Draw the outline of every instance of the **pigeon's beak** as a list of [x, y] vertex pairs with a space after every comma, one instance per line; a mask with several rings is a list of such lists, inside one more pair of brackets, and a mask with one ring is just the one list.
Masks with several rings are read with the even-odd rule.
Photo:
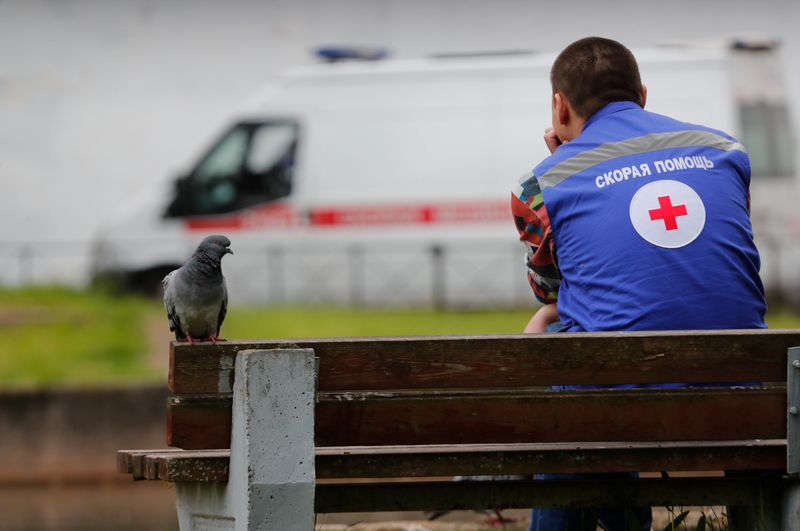
[[233, 255], [234, 254], [230, 247], [226, 247], [225, 249], [225, 253]]

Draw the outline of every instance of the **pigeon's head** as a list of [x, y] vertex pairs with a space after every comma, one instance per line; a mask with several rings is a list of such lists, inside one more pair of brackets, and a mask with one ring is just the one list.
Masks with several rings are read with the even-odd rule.
[[219, 260], [226, 254], [233, 254], [233, 252], [230, 248], [231, 241], [224, 235], [212, 235], [203, 239], [197, 249], [197, 253], [203, 253]]

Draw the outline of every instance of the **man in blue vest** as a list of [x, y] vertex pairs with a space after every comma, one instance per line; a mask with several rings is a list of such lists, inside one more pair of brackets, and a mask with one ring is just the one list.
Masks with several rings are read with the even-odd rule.
[[[552, 98], [552, 127], [545, 132], [545, 141], [552, 154], [522, 179], [512, 198], [512, 210], [520, 238], [527, 248], [528, 276], [536, 298], [544, 304], [527, 325], [526, 333], [557, 329], [564, 332], [599, 331], [764, 328], [765, 300], [759, 273], [760, 261], [749, 217], [750, 164], [743, 145], [723, 132], [644, 111], [648, 91], [641, 82], [635, 57], [620, 42], [592, 36], [572, 43], [557, 57], [551, 70]], [[531, 530], [594, 529], [595, 521], [574, 510], [534, 510]], [[620, 510], [595, 513], [606, 529], [629, 529]], [[650, 510], [636, 510], [642, 529], [650, 529]]]

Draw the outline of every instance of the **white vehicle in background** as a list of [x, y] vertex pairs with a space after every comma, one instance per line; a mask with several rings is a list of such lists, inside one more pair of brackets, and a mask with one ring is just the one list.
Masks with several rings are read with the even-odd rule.
[[[232, 300], [250, 302], [478, 306], [520, 306], [534, 301], [525, 279], [523, 254], [509, 210], [510, 191], [522, 174], [547, 155], [541, 132], [551, 121], [549, 71], [554, 55], [518, 53], [431, 57], [417, 60], [341, 60], [295, 69], [276, 78], [231, 118], [229, 126], [181, 179], [124, 209], [98, 234], [93, 253], [94, 275], [122, 277], [129, 285], [154, 286], [170, 270], [183, 262], [203, 235], [222, 232], [231, 238], [236, 255], [224, 265]], [[792, 210], [796, 195], [794, 143], [777, 53], [774, 45], [737, 43], [724, 46], [673, 46], [635, 51], [649, 95], [647, 109], [731, 132], [747, 146], [752, 160], [752, 215], [763, 260], [762, 274], [769, 288], [797, 287], [796, 266], [800, 260], [794, 245], [800, 238], [800, 219]]]

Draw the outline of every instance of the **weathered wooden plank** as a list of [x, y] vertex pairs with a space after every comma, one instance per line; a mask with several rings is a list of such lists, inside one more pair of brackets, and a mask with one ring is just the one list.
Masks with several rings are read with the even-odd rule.
[[137, 450], [117, 450], [116, 463], [117, 472], [124, 473], [131, 473], [132, 471], [131, 453], [137, 452]]
[[158, 463], [163, 459], [176, 455], [182, 451], [180, 449], [176, 452], [173, 448], [165, 451], [157, 451], [141, 454], [137, 454], [133, 455], [133, 468], [132, 475], [134, 480], [158, 480], [163, 478], [159, 474], [159, 467]]
[[[612, 389], [571, 391], [529, 390], [497, 390], [340, 393], [320, 393], [315, 413], [316, 446], [444, 444], [473, 444], [546, 442], [782, 439], [786, 437], [785, 385], [765, 388]], [[230, 441], [230, 398], [198, 397], [173, 397], [168, 405], [169, 445], [188, 449], [228, 448]]]
[[343, 403], [321, 399], [316, 409], [316, 437], [318, 446], [344, 446], [357, 442], [364, 445], [474, 443], [595, 441], [638, 441], [785, 438], [785, 389], [771, 390], [684, 389], [680, 390], [604, 390], [554, 394], [547, 391], [496, 393], [444, 393], [435, 397], [426, 394], [379, 397]]
[[183, 451], [183, 450], [176, 448], [166, 448], [162, 449], [123, 449], [117, 451], [116, 462], [118, 472], [132, 474], [134, 469], [134, 456], [139, 456], [158, 453], [167, 453], [165, 452], [179, 453]]
[[496, 475], [521, 475], [537, 473], [580, 473], [660, 471], [664, 470], [694, 472], [730, 469], [743, 470], [776, 470], [781, 468], [785, 459], [786, 440], [764, 441], [727, 441], [719, 442], [699, 441], [620, 443], [557, 443], [478, 445], [432, 445], [397, 447], [320, 447], [316, 449], [316, 463], [317, 477], [323, 479], [346, 478], [416, 477]]
[[135, 454], [131, 456], [130, 472], [134, 480], [140, 480], [146, 478], [144, 470], [144, 462], [145, 454]]
[[499, 387], [521, 387], [545, 385], [686, 382], [785, 381], [785, 354], [788, 348], [800, 345], [800, 330], [759, 330], [647, 332], [521, 335], [252, 340], [189, 345], [173, 342], [170, 351], [170, 389], [176, 394], [228, 393], [232, 390], [234, 356], [240, 350], [296, 346], [313, 349], [320, 360], [319, 389], [325, 391], [356, 389]]
[[217, 481], [228, 481], [230, 453], [227, 449], [215, 451], [183, 451], [179, 454], [166, 455], [162, 454], [154, 454], [146, 458], [148, 479], [160, 480], [173, 482], [192, 481], [208, 482]]
[[319, 513], [425, 510], [471, 510], [538, 507], [605, 507], [727, 505], [764, 507], [779, 504], [785, 481], [779, 478], [742, 479], [713, 478], [552, 480], [487, 482], [475, 481], [357, 483], [334, 484], [322, 483], [317, 485], [315, 497], [315, 511]]
[[185, 449], [224, 449], [230, 447], [232, 423], [232, 399], [230, 395], [214, 395], [210, 396], [172, 397], [168, 400], [166, 411], [166, 441], [169, 446]]
[[176, 449], [166, 449], [168, 450], [163, 450], [129, 453], [130, 459], [129, 472], [135, 480], [155, 479], [148, 474], [147, 463], [148, 458], [152, 459], [157, 456], [171, 455], [176, 453]]
[[[578, 473], [677, 470], [687, 472], [722, 470], [729, 467], [738, 470], [779, 470], [783, 465], [786, 448], [786, 440], [754, 441], [638, 443], [530, 444], [483, 445], [445, 445], [374, 447], [316, 447], [316, 478], [321, 479], [370, 478], [415, 478], [437, 476], [506, 475], [561, 472]], [[145, 479], [175, 482], [191, 482], [228, 481], [230, 451], [225, 450], [195, 451], [177, 450], [171, 453], [153, 451], [145, 455]]]

